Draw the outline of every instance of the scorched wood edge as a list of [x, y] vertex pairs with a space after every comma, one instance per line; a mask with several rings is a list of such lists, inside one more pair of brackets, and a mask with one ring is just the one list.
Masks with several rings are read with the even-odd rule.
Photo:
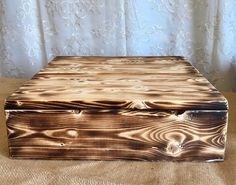
[[182, 57], [57, 57], [30, 80], [25, 83], [6, 100], [5, 107], [10, 157], [15, 158], [50, 159], [82, 159], [103, 160], [126, 159], [142, 160], [201, 161], [220, 161], [224, 160], [225, 147], [226, 143], [228, 107], [227, 101], [195, 68]]

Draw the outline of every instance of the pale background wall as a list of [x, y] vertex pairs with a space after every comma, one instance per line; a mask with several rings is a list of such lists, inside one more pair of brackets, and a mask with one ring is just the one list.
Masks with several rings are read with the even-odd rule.
[[0, 76], [29, 78], [43, 67], [49, 61], [56, 55], [182, 55], [188, 58], [194, 66], [218, 88], [223, 91], [236, 91], [236, 0], [0, 0]]

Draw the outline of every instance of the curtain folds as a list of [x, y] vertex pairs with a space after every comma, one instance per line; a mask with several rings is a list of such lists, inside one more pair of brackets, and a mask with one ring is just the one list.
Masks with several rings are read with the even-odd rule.
[[189, 59], [194, 66], [220, 90], [229, 91], [236, 91], [236, 0], [10, 0], [0, 0], [0, 76], [11, 77], [21, 77], [30, 78], [57, 55], [155, 55], [182, 55]]

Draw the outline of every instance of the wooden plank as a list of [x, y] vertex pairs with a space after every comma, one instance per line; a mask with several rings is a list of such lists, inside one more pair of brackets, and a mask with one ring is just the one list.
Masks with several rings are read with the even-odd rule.
[[190, 161], [194, 160], [209, 161], [222, 161], [224, 157], [227, 123], [227, 111], [221, 110], [197, 110], [181, 112], [175, 111], [151, 111], [107, 110], [97, 110], [27, 110], [15, 110], [6, 111], [7, 115], [7, 122], [9, 145], [10, 156], [14, 158], [71, 159], [113, 160], [118, 159], [147, 160], [154, 160]]
[[138, 109], [191, 110], [224, 110], [228, 109], [228, 104], [226, 99], [189, 63], [182, 57], [56, 57], [48, 66], [33, 77], [33, 79], [27, 82], [10, 96], [6, 102], [5, 109], [30, 109], [34, 108], [39, 109], [88, 109], [92, 108], [105, 109], [115, 108], [116, 109]]

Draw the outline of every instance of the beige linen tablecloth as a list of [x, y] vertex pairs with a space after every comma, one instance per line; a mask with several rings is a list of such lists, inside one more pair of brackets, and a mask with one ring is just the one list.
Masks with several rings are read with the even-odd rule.
[[3, 109], [4, 99], [9, 95], [25, 81], [23, 80], [0, 78], [0, 185], [27, 184], [39, 185], [50, 184], [54, 185], [63, 184], [100, 184], [104, 185], [109, 184], [163, 184], [167, 185], [172, 184], [182, 184], [186, 185], [190, 184], [209, 185], [222, 185], [227, 184], [232, 185], [236, 185], [236, 100], [236, 93], [223, 93], [228, 100], [230, 105], [229, 116], [229, 121], [225, 162], [210, 163], [188, 162], [148, 162], [126, 161], [74, 161], [24, 160], [14, 160], [8, 158], [7, 138], [6, 133], [5, 118]]

